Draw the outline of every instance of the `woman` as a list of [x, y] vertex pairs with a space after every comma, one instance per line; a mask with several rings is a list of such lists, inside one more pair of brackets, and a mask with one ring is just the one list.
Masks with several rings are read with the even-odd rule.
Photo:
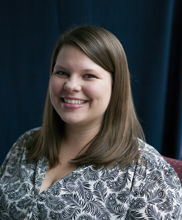
[[61, 37], [53, 53], [51, 67], [49, 85], [45, 107], [42, 127], [27, 132], [16, 142], [5, 159], [0, 171], [0, 219], [114, 219], [179, 219], [182, 214], [181, 207], [181, 187], [180, 182], [175, 172], [163, 159], [155, 149], [145, 143], [142, 129], [137, 119], [132, 100], [129, 72], [125, 53], [118, 39], [108, 31], [98, 27], [90, 26], [82, 26], [69, 31]]

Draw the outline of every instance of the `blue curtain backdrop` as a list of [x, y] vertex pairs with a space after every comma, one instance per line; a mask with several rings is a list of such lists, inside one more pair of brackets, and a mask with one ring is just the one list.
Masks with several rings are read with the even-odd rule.
[[144, 130], [147, 142], [152, 145], [161, 153], [166, 156], [181, 159], [182, 143], [182, 12], [182, 0], [87, 0], [68, 0], [64, 1], [60, 0], [19, 0], [15, 1], [11, 0], [0, 0], [0, 101], [1, 105], [0, 110], [0, 164], [1, 164], [10, 148], [19, 136], [27, 130], [41, 125], [43, 111], [49, 77], [49, 70], [51, 55], [54, 47], [60, 35], [67, 29], [75, 25], [81, 25], [85, 24], [98, 25], [107, 29], [117, 36], [123, 45], [128, 59], [134, 100], [137, 112]]

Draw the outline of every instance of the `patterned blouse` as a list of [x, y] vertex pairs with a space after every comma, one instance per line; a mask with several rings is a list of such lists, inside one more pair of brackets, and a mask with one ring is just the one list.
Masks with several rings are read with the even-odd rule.
[[[182, 194], [181, 185], [176, 173], [165, 161], [154, 148], [146, 144], [142, 156], [147, 163], [139, 164], [133, 166], [126, 166], [119, 170], [117, 166], [111, 169], [102, 168], [95, 170], [93, 166], [82, 166], [58, 181], [41, 193], [39, 194], [40, 188], [49, 163], [43, 156], [36, 164], [27, 162], [26, 157], [27, 149], [20, 146], [20, 138], [13, 146], [0, 169], [0, 220], [42, 220], [74, 219], [77, 220], [111, 220], [120, 219], [133, 220], [138, 219], [163, 220], [182, 219]], [[25, 134], [27, 141], [30, 139], [34, 129]], [[139, 140], [140, 145], [143, 143]]]

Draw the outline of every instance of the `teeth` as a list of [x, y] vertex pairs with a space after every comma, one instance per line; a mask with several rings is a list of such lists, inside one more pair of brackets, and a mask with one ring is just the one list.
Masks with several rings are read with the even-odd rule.
[[74, 100], [68, 99], [64, 99], [64, 102], [71, 104], [82, 104], [86, 101], [80, 100]]

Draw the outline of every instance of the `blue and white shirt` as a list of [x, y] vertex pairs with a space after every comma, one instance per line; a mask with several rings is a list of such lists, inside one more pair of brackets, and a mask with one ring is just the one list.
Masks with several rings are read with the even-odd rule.
[[[116, 166], [110, 169], [104, 167], [97, 170], [92, 166], [82, 166], [58, 181], [41, 193], [39, 194], [40, 188], [48, 167], [48, 160], [44, 157], [40, 158], [37, 163], [27, 162], [26, 157], [27, 149], [20, 146], [20, 139], [25, 136], [29, 141], [34, 131], [33, 129], [22, 136], [13, 146], [0, 169], [0, 220], [42, 220], [56, 220], [60, 219], [79, 220], [111, 220], [120, 219], [133, 220], [138, 219], [163, 220], [182, 219], [182, 191], [180, 181], [172, 167], [166, 162], [154, 148], [146, 144], [142, 156], [146, 163], [140, 164], [133, 166], [124, 166], [121, 170]], [[139, 141], [140, 145], [143, 142]]]

